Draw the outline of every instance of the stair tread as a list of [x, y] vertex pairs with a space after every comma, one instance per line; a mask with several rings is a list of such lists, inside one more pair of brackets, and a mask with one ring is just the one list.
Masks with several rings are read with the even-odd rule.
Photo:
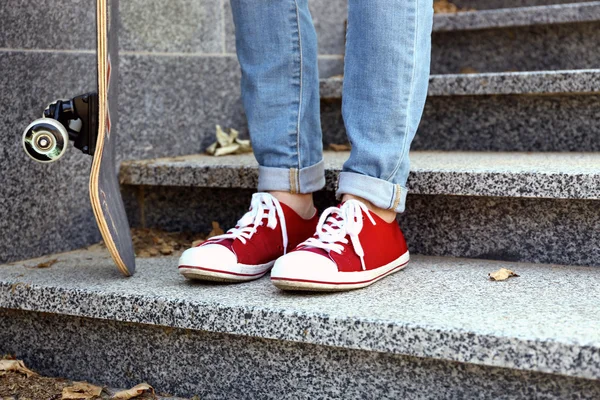
[[[138, 271], [133, 278], [122, 279], [105, 251], [88, 249], [0, 266], [0, 307], [165, 326], [375, 351], [561, 374], [596, 379], [600, 378], [600, 268], [577, 267], [437, 257], [413, 256], [409, 267], [367, 289], [337, 294], [301, 294], [280, 292], [266, 278], [240, 285], [190, 283], [177, 274], [175, 257], [138, 259]], [[512, 269], [521, 276], [502, 282], [489, 281], [487, 274], [502, 267]], [[31, 267], [47, 259], [58, 259], [52, 267], [42, 269]]]
[[[508, 72], [496, 72], [465, 74], [447, 74], [431, 75], [429, 82], [428, 96], [484, 95], [538, 94], [587, 94], [600, 93], [600, 69], [583, 69], [581, 70], [544, 71]], [[332, 77], [320, 80], [320, 94], [322, 99], [336, 99], [342, 96], [343, 77]]]
[[504, 28], [524, 26], [572, 23], [596, 21], [600, 20], [600, 1], [577, 3], [509, 8], [442, 14], [435, 14], [433, 32], [473, 30], [495, 28]]
[[[600, 199], [600, 153], [544, 153], [413, 151], [411, 155], [411, 172], [407, 186], [411, 193], [427, 194], [546, 198]], [[171, 158], [124, 162], [121, 167], [120, 178], [122, 184], [137, 185], [190, 186], [229, 188], [255, 188], [258, 174], [257, 164], [252, 154], [218, 157], [203, 155], [194, 155]], [[336, 176], [348, 156], [348, 152], [325, 152], [324, 157], [326, 167], [327, 189], [332, 190], [335, 186]]]

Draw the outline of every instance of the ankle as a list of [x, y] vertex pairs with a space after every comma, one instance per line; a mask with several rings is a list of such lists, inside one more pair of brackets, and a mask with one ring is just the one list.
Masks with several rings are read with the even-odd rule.
[[380, 208], [374, 205], [370, 202], [360, 197], [348, 194], [344, 194], [341, 201], [346, 201], [352, 199], [357, 200], [361, 202], [366, 205], [368, 209], [374, 213], [386, 222], [389, 223], [396, 220], [397, 214], [395, 211], [387, 209]]
[[310, 219], [315, 215], [316, 211], [314, 204], [313, 199], [312, 193], [308, 194], [293, 194], [288, 192], [276, 191], [270, 192], [270, 194], [274, 197], [280, 202], [286, 205], [296, 212], [298, 215], [304, 219]]

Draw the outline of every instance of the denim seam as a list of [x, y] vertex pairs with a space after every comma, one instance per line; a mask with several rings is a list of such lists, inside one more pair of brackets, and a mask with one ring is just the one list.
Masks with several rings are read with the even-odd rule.
[[391, 181], [397, 173], [406, 155], [406, 148], [410, 126], [410, 115], [412, 99], [414, 95], [414, 91], [416, 68], [416, 53], [415, 49], [417, 48], [418, 36], [419, 13], [418, 0], [415, 0], [415, 24], [414, 29], [413, 52], [412, 70], [406, 115], [404, 138], [402, 148], [401, 156], [393, 171], [386, 180]]
[[299, 190], [297, 183], [298, 170], [294, 168], [290, 168], [289, 172], [290, 184], [290, 193], [292, 194], [296, 194], [300, 191]]
[[396, 210], [400, 204], [402, 191], [401, 186], [398, 184], [396, 184], [395, 187], [395, 200], [392, 207], [390, 207], [390, 210]]
[[294, 0], [295, 7], [296, 11], [296, 15], [298, 34], [298, 40], [300, 55], [300, 83], [298, 112], [297, 125], [297, 137], [296, 144], [297, 148], [298, 166], [298, 170], [302, 168], [301, 156], [300, 135], [301, 117], [302, 113], [303, 101], [303, 57], [302, 38], [301, 40], [302, 33], [299, 12], [299, 8], [297, 0]]

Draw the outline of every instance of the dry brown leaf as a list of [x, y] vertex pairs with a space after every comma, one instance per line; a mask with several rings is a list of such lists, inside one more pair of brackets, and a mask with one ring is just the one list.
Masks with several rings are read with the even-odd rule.
[[349, 143], [343, 144], [333, 144], [333, 143], [329, 145], [329, 149], [333, 151], [340, 152], [345, 151], [349, 151], [351, 150], [351, 146]]
[[467, 8], [461, 9], [451, 2], [447, 0], [435, 0], [433, 5], [434, 13], [441, 13], [439, 14], [448, 13], [455, 13], [462, 12], [477, 11], [473, 8]]
[[206, 241], [207, 240], [201, 239], [197, 240], [196, 240], [192, 242], [192, 247], [197, 247]]
[[14, 372], [19, 373], [25, 375], [29, 378], [29, 377], [37, 375], [36, 373], [32, 371], [27, 368], [22, 360], [12, 360], [4, 359], [0, 361], [0, 372], [4, 373], [9, 372]]
[[218, 125], [216, 125], [216, 142], [207, 148], [206, 152], [211, 155], [218, 156], [247, 153], [253, 151], [249, 140], [245, 140], [239, 139], [239, 133], [237, 130], [230, 128], [228, 134]]
[[464, 67], [460, 69], [460, 73], [463, 74], [475, 74], [479, 73], [479, 71], [471, 67]]
[[144, 250], [140, 250], [137, 254], [138, 257], [142, 258], [146, 258], [151, 257], [150, 253], [148, 251]]
[[146, 383], [142, 383], [128, 390], [122, 391], [115, 394], [111, 399], [120, 400], [126, 400], [134, 398], [146, 393], [150, 393], [154, 394], [154, 390], [151, 386]]
[[515, 277], [519, 277], [519, 275], [512, 271], [504, 268], [502, 268], [497, 271], [488, 274], [490, 279], [494, 281], [503, 281], [509, 279], [507, 278]]
[[82, 382], [73, 382], [75, 383], [71, 386], [63, 388], [61, 400], [72, 400], [79, 399], [83, 400], [92, 399], [101, 395], [103, 389], [100, 387], [92, 385], [88, 383]]
[[27, 268], [35, 269], [36, 268], [40, 269], [49, 268], [55, 264], [59, 261], [58, 259], [54, 259], [52, 260], [44, 261], [32, 266], [26, 267]]
[[458, 8], [456, 5], [452, 3], [447, 0], [435, 0], [433, 5], [434, 9], [434, 13], [454, 13], [458, 12]]
[[163, 246], [162, 248], [161, 246], [160, 253], [163, 255], [171, 255], [174, 251], [173, 247], [169, 246]]
[[220, 227], [219, 223], [215, 221], [213, 221], [212, 224], [212, 230], [207, 237], [207, 239], [211, 238], [212, 237], [224, 234], [224, 232]]

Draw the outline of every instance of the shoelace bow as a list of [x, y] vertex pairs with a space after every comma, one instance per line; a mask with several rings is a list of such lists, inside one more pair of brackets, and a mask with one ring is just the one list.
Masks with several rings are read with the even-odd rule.
[[368, 217], [372, 224], [376, 225], [375, 221], [371, 216], [370, 212], [364, 204], [356, 200], [348, 200], [340, 207], [330, 207], [324, 211], [319, 220], [317, 227], [316, 237], [312, 237], [303, 242], [302, 245], [335, 252], [340, 255], [344, 248], [343, 244], [348, 244], [348, 240], [345, 236], [349, 236], [351, 243], [356, 254], [360, 257], [362, 269], [366, 270], [364, 258], [364, 252], [358, 236], [363, 227], [363, 219], [362, 215], [363, 211]]
[[250, 209], [237, 223], [235, 227], [230, 229], [224, 234], [213, 237], [209, 240], [234, 239], [240, 240], [244, 245], [257, 231], [258, 227], [263, 226], [263, 220], [267, 217], [267, 222], [266, 226], [274, 230], [277, 226], [278, 218], [281, 223], [281, 227], [283, 244], [285, 254], [287, 250], [288, 241], [285, 217], [280, 203], [271, 195], [267, 193], [255, 193], [252, 197]]

